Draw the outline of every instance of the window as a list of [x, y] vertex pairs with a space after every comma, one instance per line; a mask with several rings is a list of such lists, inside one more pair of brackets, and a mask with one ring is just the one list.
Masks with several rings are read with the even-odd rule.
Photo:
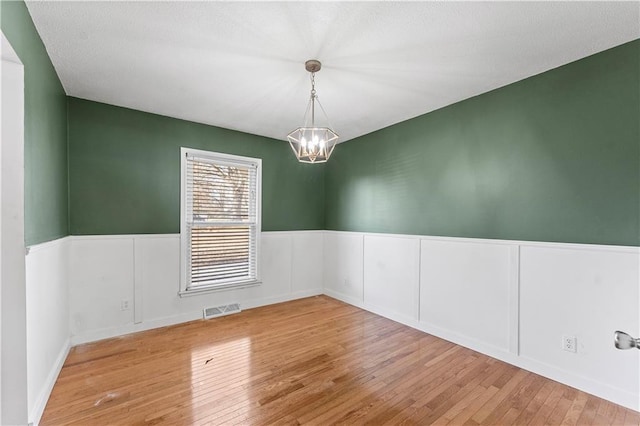
[[258, 253], [260, 229], [261, 185], [261, 160], [257, 159], [182, 148], [181, 179], [181, 224], [182, 276], [180, 294], [185, 295], [204, 291], [257, 284], [259, 280], [259, 264]]

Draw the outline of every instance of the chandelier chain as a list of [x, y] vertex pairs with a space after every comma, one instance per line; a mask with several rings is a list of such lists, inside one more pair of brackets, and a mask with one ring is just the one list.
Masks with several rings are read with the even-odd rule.
[[316, 96], [315, 83], [315, 72], [311, 72], [311, 88], [312, 86], [311, 92], [312, 98], [315, 98]]

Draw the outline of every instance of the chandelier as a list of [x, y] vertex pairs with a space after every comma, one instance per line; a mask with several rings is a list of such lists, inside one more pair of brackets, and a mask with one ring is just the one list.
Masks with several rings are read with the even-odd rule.
[[[296, 129], [289, 133], [287, 137], [296, 157], [300, 162], [311, 163], [322, 163], [328, 160], [335, 146], [339, 137], [331, 128], [327, 115], [318, 98], [315, 88], [315, 73], [321, 70], [321, 63], [317, 60], [309, 60], [305, 62], [305, 69], [311, 73], [311, 94], [303, 122], [303, 126]], [[316, 125], [316, 103], [324, 117], [325, 126], [320, 126]]]

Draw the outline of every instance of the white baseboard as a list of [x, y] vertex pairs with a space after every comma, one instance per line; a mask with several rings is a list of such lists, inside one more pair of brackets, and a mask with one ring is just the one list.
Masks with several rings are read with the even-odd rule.
[[[425, 322], [420, 322], [377, 307], [370, 306], [357, 299], [331, 290], [314, 289], [269, 298], [253, 300], [243, 303], [243, 309], [250, 309], [262, 306], [308, 297], [324, 294], [352, 305], [435, 336], [548, 378], [635, 410], [639, 409], [639, 404], [635, 394], [584, 377], [575, 375], [546, 364], [512, 354], [507, 350], [491, 346], [466, 336], [433, 325]], [[71, 346], [95, 341], [186, 322], [202, 318], [201, 310], [173, 316], [156, 319], [139, 324], [131, 324], [121, 327], [100, 330], [72, 337], [58, 357], [55, 365], [48, 378], [47, 387], [43, 389], [30, 417], [34, 425], [37, 425], [44, 410], [46, 403]]]
[[330, 289], [324, 288], [324, 294], [328, 296], [333, 298], [363, 309], [367, 310], [362, 300]]
[[111, 327], [98, 330], [93, 330], [89, 332], [71, 336], [72, 347], [78, 345], [121, 336], [129, 334], [182, 323], [196, 320], [202, 318], [202, 311], [199, 310], [166, 317], [159, 318], [142, 322], [136, 324], [132, 323], [116, 327]]
[[325, 294], [336, 299], [421, 331], [475, 351], [550, 379], [637, 411], [640, 409], [640, 402], [635, 394], [585, 377], [576, 375], [546, 364], [511, 353], [506, 349], [496, 347], [425, 322], [420, 322], [377, 307], [371, 306], [357, 299], [325, 288]]
[[556, 367], [542, 363], [538, 361], [514, 354], [506, 350], [488, 345], [471, 338], [435, 326], [422, 321], [416, 328], [427, 333], [502, 361], [580, 390], [635, 410], [639, 409], [639, 402], [635, 394], [588, 378], [564, 371]]
[[567, 385], [636, 411], [640, 411], [640, 402], [636, 394], [591, 379], [564, 371], [556, 367], [549, 365], [524, 357], [516, 357], [513, 362], [508, 362], [521, 368], [535, 373], [550, 379]]
[[40, 421], [51, 393], [67, 357], [72, 344], [68, 338], [62, 347], [48, 376], [44, 386], [41, 390], [34, 406], [29, 414], [29, 424], [37, 426]]
[[[70, 337], [72, 346], [78, 345], [121, 336], [134, 333], [174, 325], [191, 321], [202, 319], [203, 315], [202, 310], [197, 310], [171, 316], [149, 320], [137, 324], [133, 323], [118, 327], [114, 327], [88, 332]], [[261, 299], [250, 300], [242, 303], [243, 310], [309, 297], [323, 294], [323, 290], [321, 288]]]
[[306, 290], [293, 293], [276, 296], [260, 299], [251, 300], [242, 303], [242, 309], [250, 309], [268, 305], [290, 301], [324, 294], [322, 288], [318, 288], [316, 289]]

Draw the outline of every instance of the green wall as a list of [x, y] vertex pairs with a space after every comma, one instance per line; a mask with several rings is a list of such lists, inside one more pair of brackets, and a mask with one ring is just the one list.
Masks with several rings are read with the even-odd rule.
[[179, 233], [179, 146], [183, 146], [263, 158], [263, 230], [322, 229], [605, 244], [640, 245], [640, 44], [638, 40], [362, 137], [337, 147], [327, 166], [298, 164], [285, 142], [73, 98], [67, 98], [23, 2], [2, 2], [0, 25], [25, 66], [25, 231], [27, 244], [34, 244], [73, 234]]
[[2, 12], [0, 20], [2, 31], [18, 55], [24, 66], [25, 103], [24, 124], [25, 186], [25, 238], [27, 246], [68, 235], [67, 141], [67, 114], [66, 95], [28, 12], [24, 2], [2, 1]]
[[142, 112], [69, 97], [69, 173], [71, 234], [75, 235], [100, 234], [180, 233], [180, 147], [186, 147], [261, 158], [263, 172], [262, 205], [262, 229], [266, 231], [317, 229], [324, 229], [324, 166], [302, 164], [297, 162], [286, 142]]
[[638, 245], [640, 234], [640, 86], [640, 40], [621, 46], [359, 138], [337, 147], [326, 169], [326, 229], [390, 233], [627, 245]]

